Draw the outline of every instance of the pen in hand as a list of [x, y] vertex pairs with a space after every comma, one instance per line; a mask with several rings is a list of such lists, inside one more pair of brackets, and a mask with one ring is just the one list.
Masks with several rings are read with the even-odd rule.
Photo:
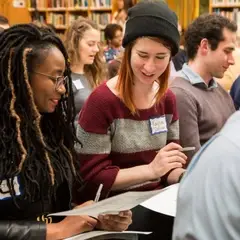
[[[103, 186], [103, 184], [100, 184], [95, 197], [94, 202], [98, 202], [100, 198], [101, 193]], [[111, 214], [112, 215], [118, 215], [119, 213], [119, 211], [105, 211], [107, 212], [102, 212], [101, 215]]]
[[196, 148], [194, 147], [185, 147], [179, 150], [182, 152], [195, 151]]
[[100, 184], [95, 197], [94, 202], [98, 202], [100, 197], [103, 186], [103, 184]]
[[[194, 147], [186, 147], [181, 149], [178, 151], [183, 152], [193, 151], [197, 148]], [[155, 151], [158, 152], [160, 151]]]

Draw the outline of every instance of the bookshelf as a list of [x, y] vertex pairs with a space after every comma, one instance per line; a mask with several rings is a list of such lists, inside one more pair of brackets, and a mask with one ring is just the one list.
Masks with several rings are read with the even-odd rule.
[[209, 11], [210, 13], [214, 12], [218, 14], [220, 14], [236, 22], [238, 26], [238, 30], [237, 35], [240, 36], [240, 0], [209, 0]]
[[113, 4], [114, 6], [114, 0], [28, 0], [28, 10], [32, 18], [33, 19], [37, 19], [41, 22], [51, 24], [53, 24], [59, 34], [63, 34], [67, 28], [71, 23], [75, 19], [80, 16], [88, 17], [94, 21], [99, 25], [101, 30], [103, 30], [107, 24], [111, 22], [112, 13], [114, 9]]

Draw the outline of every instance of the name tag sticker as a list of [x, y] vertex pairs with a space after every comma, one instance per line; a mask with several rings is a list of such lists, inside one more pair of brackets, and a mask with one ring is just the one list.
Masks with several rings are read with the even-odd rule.
[[78, 80], [74, 80], [73, 83], [75, 86], [77, 90], [83, 89], [84, 87], [81, 81], [79, 80], [81, 79], [76, 79]]
[[162, 117], [151, 118], [149, 119], [150, 131], [152, 135], [161, 133], [166, 132], [168, 131], [167, 126], [166, 120], [165, 116], [160, 116]]
[[[11, 198], [11, 196], [9, 188], [7, 182], [7, 180], [2, 180], [1, 184], [0, 185], [0, 200], [5, 200], [9, 198]], [[20, 196], [21, 195], [20, 186], [19, 180], [17, 176], [15, 176], [13, 180], [13, 184], [15, 193], [16, 196]]]

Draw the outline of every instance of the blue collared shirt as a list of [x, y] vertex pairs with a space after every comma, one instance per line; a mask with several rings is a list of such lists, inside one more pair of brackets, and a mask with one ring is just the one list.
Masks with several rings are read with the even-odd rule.
[[177, 203], [177, 212], [174, 224], [172, 240], [180, 240], [198, 239], [211, 240], [215, 239], [220, 240], [231, 240], [240, 239], [240, 228], [239, 224], [240, 214], [239, 208], [240, 196], [240, 189], [239, 187], [240, 177], [239, 173], [240, 169], [240, 163], [239, 159], [240, 153], [240, 136], [236, 130], [239, 129], [240, 121], [240, 112], [236, 111], [229, 119], [221, 131], [210, 139], [198, 152], [194, 157], [188, 167], [179, 187]]
[[213, 79], [210, 80], [209, 85], [207, 85], [203, 79], [202, 79], [200, 75], [196, 73], [185, 63], [183, 66], [182, 70], [178, 72], [180, 73], [177, 75], [187, 80], [193, 85], [197, 87], [202, 88], [209, 90], [213, 89], [218, 87], [218, 86], [217, 82]]

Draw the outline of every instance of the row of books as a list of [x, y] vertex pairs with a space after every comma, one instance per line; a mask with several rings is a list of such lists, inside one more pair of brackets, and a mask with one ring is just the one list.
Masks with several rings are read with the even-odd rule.
[[232, 20], [237, 21], [238, 11], [235, 10], [235, 9], [232, 11], [226, 11], [219, 8], [217, 8], [212, 11], [214, 12], [221, 15], [226, 17]]
[[[64, 13], [49, 13], [48, 17], [46, 18], [48, 19], [47, 22], [57, 27], [60, 26], [65, 26], [65, 27], [70, 24], [73, 20], [77, 19], [80, 16], [77, 14], [69, 14], [67, 19], [67, 15]], [[90, 18], [98, 24], [101, 28], [101, 29], [105, 28], [106, 25], [111, 22], [111, 14], [107, 13], [93, 13], [95, 14], [91, 14]], [[39, 20], [43, 22], [45, 21], [45, 19], [44, 15], [40, 15], [41, 19]]]
[[28, 7], [33, 8], [45, 8], [46, 6], [45, 1], [41, 0], [29, 0], [28, 3]]
[[111, 0], [92, 0], [92, 7], [111, 7]]
[[240, 0], [210, 0], [212, 1], [212, 5], [220, 5], [218, 6], [222, 5], [225, 6], [238, 5], [240, 4]]
[[[87, 8], [89, 5], [89, 0], [29, 0], [28, 4], [29, 8], [36, 8], [40, 9], [49, 8], [78, 8], [82, 7]], [[104, 7], [108, 8], [111, 7], [111, 0], [92, 0], [92, 1], [91, 7], [95, 7], [98, 8]]]
[[91, 14], [91, 16], [92, 20], [96, 22], [101, 28], [104, 28], [107, 24], [111, 22], [111, 16], [113, 16], [109, 13], [95, 13]]
[[66, 16], [65, 14], [57, 13], [50, 13], [48, 19], [48, 23], [52, 24], [56, 27], [61, 27], [61, 26], [65, 27], [66, 25]]
[[84, 8], [88, 7], [88, 0], [68, 0], [68, 7], [75, 8], [84, 7]]
[[66, 1], [64, 0], [47, 0], [47, 7], [50, 8], [65, 8], [66, 6]]
[[217, 9], [213, 9], [213, 13], [214, 12], [221, 15], [226, 17], [234, 21], [235, 21], [238, 26], [238, 30], [237, 35], [240, 36], [240, 8], [234, 8], [232, 11], [228, 10], [230, 11], [223, 10], [220, 8], [215, 8]]

